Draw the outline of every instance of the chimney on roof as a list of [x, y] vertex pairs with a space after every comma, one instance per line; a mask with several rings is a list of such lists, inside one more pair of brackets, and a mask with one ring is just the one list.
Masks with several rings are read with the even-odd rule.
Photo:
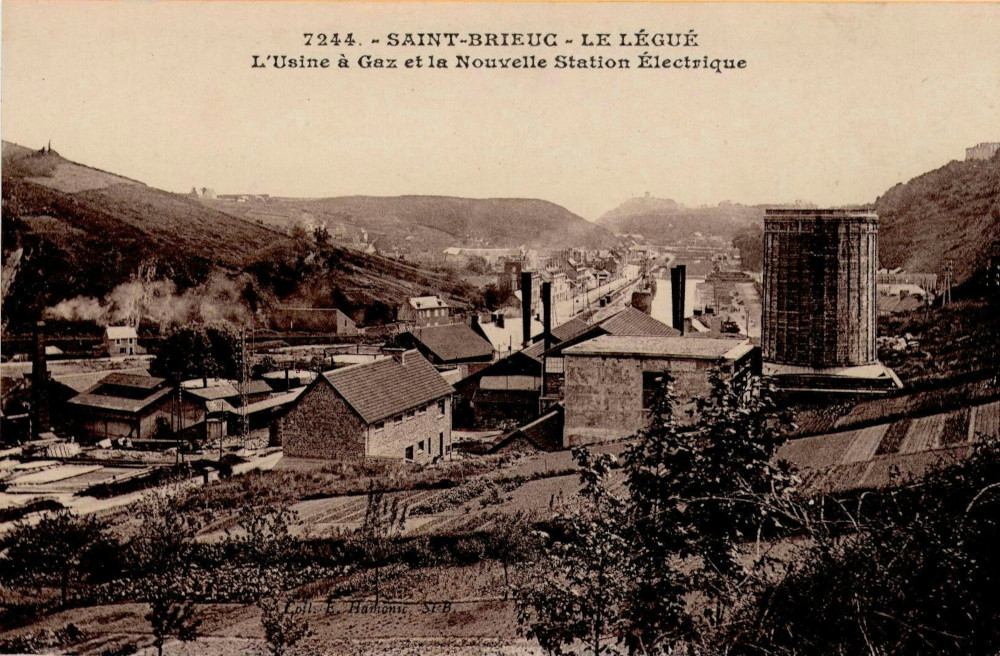
[[33, 356], [32, 375], [32, 414], [31, 418], [32, 438], [37, 439], [41, 433], [50, 429], [50, 410], [48, 394], [48, 375], [45, 349], [46, 345], [45, 332], [45, 321], [38, 321], [35, 328], [35, 351]]
[[531, 341], [531, 303], [532, 281], [532, 273], [522, 271], [521, 276], [522, 308], [523, 344], [526, 345]]
[[680, 331], [681, 335], [684, 335], [685, 296], [686, 274], [686, 265], [678, 265], [671, 268], [671, 292], [672, 314], [672, 324], [674, 328]]
[[546, 281], [541, 284], [541, 294], [543, 306], [543, 330], [544, 350], [549, 350], [551, 343], [551, 331], [552, 327], [551, 322], [551, 283]]

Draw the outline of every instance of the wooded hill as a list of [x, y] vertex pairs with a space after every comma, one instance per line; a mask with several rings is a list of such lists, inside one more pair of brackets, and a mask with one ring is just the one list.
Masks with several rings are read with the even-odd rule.
[[889, 268], [901, 267], [914, 272], [943, 273], [947, 262], [952, 262], [956, 282], [964, 282], [986, 268], [990, 252], [1000, 243], [1000, 154], [987, 161], [953, 161], [944, 166], [892, 187], [877, 199], [873, 207], [880, 217], [879, 236], [881, 266]]
[[4, 323], [16, 331], [41, 317], [45, 309], [63, 300], [81, 296], [103, 299], [117, 286], [134, 278], [141, 269], [154, 269], [156, 277], [172, 281], [180, 293], [221, 274], [238, 286], [246, 303], [254, 310], [287, 300], [324, 307], [338, 305], [361, 320], [376, 321], [390, 319], [392, 307], [407, 296], [440, 293], [462, 300], [469, 290], [439, 272], [432, 272], [381, 257], [326, 245], [320, 254], [314, 242], [293, 239], [274, 227], [257, 224], [215, 209], [189, 196], [166, 192], [124, 177], [68, 161], [53, 151], [35, 151], [4, 141], [2, 190], [4, 281]]

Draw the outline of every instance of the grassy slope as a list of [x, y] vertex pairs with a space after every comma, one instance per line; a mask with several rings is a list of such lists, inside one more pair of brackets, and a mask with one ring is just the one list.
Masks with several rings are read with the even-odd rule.
[[[4, 306], [12, 325], [33, 320], [44, 307], [79, 294], [101, 297], [134, 274], [143, 262], [156, 261], [158, 275], [168, 275], [184, 286], [200, 282], [215, 270], [235, 276], [258, 261], [272, 261], [276, 253], [294, 250], [295, 244], [281, 230], [242, 219], [184, 195], [165, 192], [126, 178], [67, 161], [55, 153], [41, 154], [5, 141], [3, 151], [4, 254], [23, 245], [27, 255]], [[392, 306], [407, 296], [442, 292], [460, 299], [465, 290], [442, 275], [383, 258], [335, 248], [338, 271], [325, 277], [361, 305], [378, 302]]]

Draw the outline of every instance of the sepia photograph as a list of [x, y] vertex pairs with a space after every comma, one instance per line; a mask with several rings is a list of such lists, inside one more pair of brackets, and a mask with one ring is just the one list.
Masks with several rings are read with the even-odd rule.
[[2, 0], [0, 61], [2, 216], [0, 220], [0, 655], [159, 656], [998, 656], [1000, 637], [1000, 4], [991, 2], [499, 2]]

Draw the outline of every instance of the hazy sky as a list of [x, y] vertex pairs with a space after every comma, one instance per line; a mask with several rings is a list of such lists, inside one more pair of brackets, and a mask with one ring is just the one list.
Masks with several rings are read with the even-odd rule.
[[[477, 197], [537, 197], [559, 203], [589, 219], [644, 191], [688, 203], [811, 201], [827, 205], [869, 202], [892, 185], [964, 156], [964, 147], [1000, 138], [1000, 5], [534, 4], [411, 4], [182, 2], [50, 3], [13, 0], [2, 4], [2, 138], [36, 148], [49, 141], [69, 159], [113, 171], [174, 192], [207, 185], [221, 193], [252, 192], [299, 196], [438, 194]], [[389, 32], [555, 32], [575, 43], [554, 48], [391, 48], [366, 43]], [[673, 56], [747, 59], [747, 70], [720, 74], [696, 70], [554, 70], [550, 63], [556, 54], [636, 56], [646, 51]], [[549, 69], [520, 71], [360, 70], [356, 58], [365, 53], [401, 59], [428, 54], [491, 57], [529, 54], [550, 59]], [[580, 34], [639, 30], [698, 33], [698, 48], [582, 48]], [[352, 63], [349, 70], [251, 70], [251, 55], [279, 54], [337, 57], [344, 52]], [[304, 48], [302, 32], [353, 32], [366, 46]]]

